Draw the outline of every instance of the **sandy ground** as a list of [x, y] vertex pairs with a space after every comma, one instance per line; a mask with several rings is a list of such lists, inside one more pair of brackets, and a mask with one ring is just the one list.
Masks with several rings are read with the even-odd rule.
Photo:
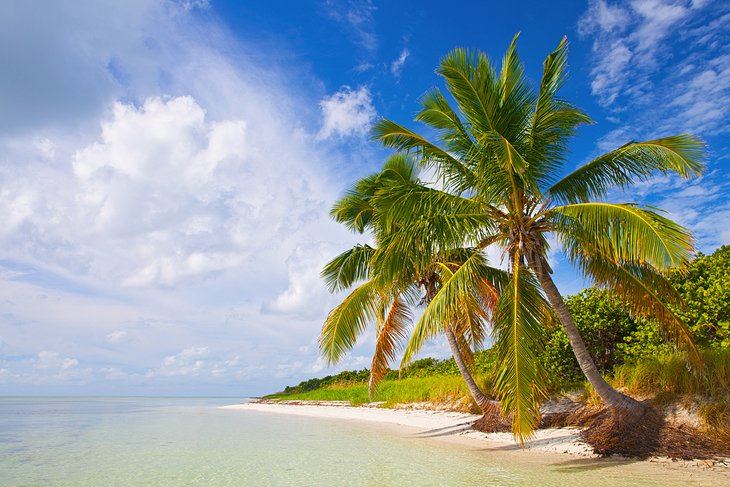
[[523, 455], [528, 454], [536, 464], [553, 464], [570, 459], [581, 462], [615, 463], [630, 472], [633, 468], [637, 473], [650, 471], [669, 476], [674, 479], [687, 477], [688, 484], [696, 485], [697, 480], [702, 485], [730, 485], [730, 465], [705, 461], [676, 461], [666, 458], [651, 458], [645, 461], [620, 458], [598, 459], [589, 446], [580, 441], [580, 430], [576, 428], [557, 428], [538, 430], [534, 438], [526, 444], [524, 451], [510, 433], [484, 433], [473, 430], [469, 426], [480, 416], [455, 412], [412, 409], [389, 409], [365, 406], [355, 407], [339, 402], [318, 402], [282, 401], [277, 403], [265, 402], [253, 402], [222, 407], [228, 409], [278, 414], [297, 415], [318, 418], [371, 423], [375, 425], [395, 428], [399, 433], [419, 438], [427, 438], [461, 444], [471, 449]]

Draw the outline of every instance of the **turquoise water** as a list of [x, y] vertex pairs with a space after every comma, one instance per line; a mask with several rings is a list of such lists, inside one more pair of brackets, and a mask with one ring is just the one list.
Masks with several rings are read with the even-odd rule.
[[668, 470], [658, 466], [622, 461], [597, 461], [561, 456], [538, 457], [520, 452], [504, 452], [472, 448], [363, 423], [220, 409], [216, 407], [241, 402], [236, 398], [0, 398], [0, 486], [280, 486], [450, 486], [493, 485], [497, 486], [622, 485], [706, 485], [712, 478], [697, 470]]

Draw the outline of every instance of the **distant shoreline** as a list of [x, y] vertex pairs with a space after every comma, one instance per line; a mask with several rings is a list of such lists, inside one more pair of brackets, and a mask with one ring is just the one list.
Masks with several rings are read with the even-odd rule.
[[433, 439], [460, 444], [465, 447], [482, 451], [507, 452], [522, 455], [527, 454], [543, 463], [566, 458], [581, 458], [585, 461], [630, 463], [651, 468], [670, 469], [680, 475], [692, 475], [693, 481], [698, 471], [707, 472], [712, 480], [730, 483], [730, 462], [722, 463], [699, 460], [693, 461], [677, 461], [660, 457], [653, 457], [644, 461], [620, 457], [600, 459], [592, 450], [590, 446], [580, 440], [580, 429], [572, 427], [540, 429], [535, 432], [535, 437], [522, 448], [515, 441], [511, 433], [484, 433], [471, 429], [471, 424], [481, 416], [467, 413], [418, 409], [389, 409], [370, 406], [352, 406], [340, 401], [275, 401], [260, 399], [248, 403], [222, 406], [222, 409], [303, 416], [307, 417], [371, 423], [393, 427], [401, 434], [414, 438]]

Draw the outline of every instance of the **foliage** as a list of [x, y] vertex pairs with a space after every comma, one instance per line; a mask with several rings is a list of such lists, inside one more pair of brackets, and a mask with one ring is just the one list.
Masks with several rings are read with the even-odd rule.
[[[626, 355], [624, 346], [626, 337], [635, 331], [640, 324], [631, 317], [625, 305], [608, 291], [595, 288], [588, 288], [576, 295], [568, 296], [565, 301], [596, 365], [601, 372], [610, 372], [615, 365], [622, 363]], [[542, 359], [550, 375], [553, 389], [580, 383], [584, 378], [564, 330], [559, 326], [546, 331], [547, 341]]]
[[[401, 370], [388, 370], [383, 380], [395, 381], [399, 379], [417, 378], [458, 375], [459, 371], [453, 358], [444, 360], [432, 358], [425, 358], [414, 361], [407, 367]], [[321, 378], [314, 378], [303, 381], [296, 385], [286, 387], [280, 394], [287, 395], [300, 394], [331, 386], [341, 387], [368, 382], [371, 373], [367, 368], [357, 371], [344, 371], [335, 375], [331, 375]], [[474, 371], [484, 377], [493, 372], [495, 365], [495, 355], [490, 349], [474, 353]]]
[[[394, 361], [407, 338], [415, 308], [422, 303], [427, 307], [412, 332], [401, 363], [405, 367], [426, 340], [438, 334], [448, 334], [453, 355], [463, 356], [466, 362], [472, 361], [472, 351], [480, 346], [486, 335], [486, 321], [498, 295], [500, 283], [508, 278], [505, 272], [490, 267], [479, 250], [462, 246], [464, 237], [456, 237], [450, 246], [434, 245], [432, 224], [424, 223], [418, 212], [408, 213], [405, 222], [394, 222], [392, 217], [385, 217], [386, 209], [400, 206], [398, 200], [390, 197], [393, 188], [412, 193], [429, 192], [418, 180], [418, 170], [415, 158], [402, 154], [394, 154], [386, 160], [380, 172], [361, 179], [332, 208], [332, 217], [355, 232], [371, 231], [378, 246], [359, 245], [340, 254], [327, 264], [321, 274], [331, 291], [351, 290], [344, 300], [329, 313], [323, 325], [319, 339], [320, 351], [330, 365], [338, 362], [353, 346], [368, 326], [375, 325], [376, 343], [370, 370], [370, 395], [374, 397], [379, 383], [388, 373], [388, 364]], [[403, 225], [412, 223], [408, 218], [418, 221], [418, 228], [410, 227], [408, 232], [400, 232]], [[460, 228], [454, 226], [449, 233], [460, 236]], [[461, 369], [466, 378], [469, 371]]]
[[370, 372], [367, 368], [357, 371], [344, 371], [335, 375], [331, 375], [321, 378], [313, 378], [299, 383], [298, 385], [285, 387], [283, 393], [288, 394], [296, 394], [311, 391], [334, 384], [348, 384], [366, 382], [369, 378]]
[[670, 272], [670, 280], [688, 306], [686, 310], [679, 309], [676, 313], [688, 323], [698, 342], [703, 345], [721, 348], [730, 348], [730, 245], [725, 245], [716, 250], [712, 255], [706, 256], [700, 254], [688, 266], [686, 270], [675, 270]]
[[[411, 377], [398, 380], [384, 379], [379, 387], [375, 400], [384, 402], [383, 407], [393, 407], [400, 404], [419, 403], [427, 402], [437, 406], [466, 411], [475, 411], [475, 404], [472, 399], [465, 383], [458, 374], [448, 374], [417, 377]], [[344, 384], [331, 384], [311, 391], [295, 393], [279, 393], [266, 397], [270, 399], [297, 400], [348, 401], [354, 405], [358, 405], [370, 402], [367, 383], [363, 382]], [[477, 377], [478, 382], [482, 382], [481, 378]]]

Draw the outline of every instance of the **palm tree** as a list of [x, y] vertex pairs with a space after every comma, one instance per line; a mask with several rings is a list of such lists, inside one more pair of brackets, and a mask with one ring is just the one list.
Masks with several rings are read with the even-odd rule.
[[[353, 347], [357, 339], [372, 322], [376, 323], [376, 344], [371, 366], [369, 389], [371, 399], [406, 337], [412, 320], [412, 309], [423, 303], [430, 303], [444, 283], [467, 262], [474, 273], [472, 283], [459, 294], [457, 307], [446, 313], [439, 331], [445, 333], [456, 363], [477, 405], [484, 411], [494, 409], [496, 404], [479, 389], [469, 370], [473, 350], [484, 341], [488, 315], [496, 301], [500, 284], [505, 281], [505, 273], [489, 267], [480, 253], [468, 248], [435, 248], [425, 225], [420, 228], [421, 235], [411, 234], [411, 245], [405, 254], [388, 255], [368, 245], [358, 245], [340, 254], [325, 266], [321, 274], [332, 292], [343, 291], [360, 282], [341, 303], [330, 312], [322, 328], [319, 348], [329, 364], [336, 363]], [[377, 242], [386, 244], [398, 234], [398, 228], [383, 219], [380, 208], [387, 203], [382, 194], [389, 189], [416, 190], [423, 188], [418, 179], [417, 165], [412, 158], [396, 154], [386, 161], [381, 172], [362, 179], [333, 207], [332, 216], [358, 234], [370, 230]], [[385, 269], [392, 271], [385, 276]]]
[[[632, 141], [593, 160], [564, 176], [569, 142], [579, 125], [592, 122], [582, 111], [557, 95], [566, 78], [567, 45], [565, 37], [546, 59], [538, 90], [529, 86], [516, 50], [516, 35], [506, 53], [499, 73], [484, 53], [457, 48], [443, 58], [437, 70], [457, 106], [453, 108], [438, 88], [424, 94], [416, 120], [436, 131], [438, 143], [433, 143], [412, 131], [389, 120], [380, 120], [374, 128], [374, 138], [391, 148], [418, 154], [419, 160], [435, 169], [444, 190], [391, 192], [388, 219], [402, 226], [407, 235], [413, 214], [454, 216], [441, 231], [434, 230], [433, 235], [444, 246], [472, 237], [478, 249], [494, 243], [503, 249], [511, 271], [511, 279], [497, 304], [493, 317], [496, 343], [501, 363], [496, 387], [505, 414], [513, 413], [513, 430], [520, 439], [527, 438], [539, 419], [539, 399], [545, 396], [535, 349], [542, 326], [549, 317], [545, 297], [563, 326], [582, 371], [607, 406], [635, 416], [644, 411], [641, 404], [611, 387], [600, 375], [553, 280], [548, 262], [548, 235], [554, 235], [569, 261], [597, 285], [611, 290], [628, 302], [636, 315], [653, 317], [679, 342], [684, 343], [693, 359], [700, 360], [690, 332], [667, 305], [682, 302], [662, 273], [670, 268], [684, 266], [694, 251], [690, 233], [652, 208], [633, 203], [606, 203], [612, 190], [621, 190], [654, 174], [674, 172], [685, 178], [701, 174], [705, 145], [693, 135], [679, 135], [641, 142]], [[433, 326], [439, 315], [433, 312], [424, 327]], [[475, 215], [486, 215], [491, 223], [484, 227]], [[458, 226], [466, 233], [452, 235]], [[445, 285], [432, 301], [438, 301]]]

